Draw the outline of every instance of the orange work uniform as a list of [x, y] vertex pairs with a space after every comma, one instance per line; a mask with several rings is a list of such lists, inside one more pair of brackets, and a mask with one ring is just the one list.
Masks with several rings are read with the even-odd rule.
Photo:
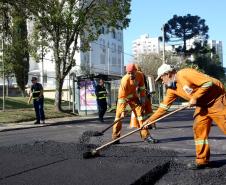
[[[119, 119], [121, 116], [122, 112], [124, 112], [127, 105], [128, 103], [137, 118], [139, 122], [139, 126], [141, 127], [143, 123], [142, 111], [142, 107], [139, 102], [138, 94], [137, 93], [137, 89], [139, 89], [141, 98], [146, 96], [144, 83], [143, 74], [138, 71], [137, 70], [135, 80], [131, 80], [129, 75], [127, 74], [122, 78], [119, 89], [117, 107], [116, 112], [116, 116], [115, 120]], [[122, 126], [122, 122], [120, 121], [114, 125], [113, 128], [112, 138], [115, 139], [120, 137], [120, 134]], [[148, 130], [149, 129], [141, 129], [140, 134], [142, 139], [146, 139], [150, 134]]]
[[[147, 91], [148, 87], [145, 75], [143, 75], [145, 74], [141, 71], [138, 72], [142, 73], [144, 79], [145, 87], [145, 102], [143, 106], [142, 104], [143, 110], [143, 114], [142, 114], [144, 118], [145, 119], [146, 119], [151, 116], [151, 115], [153, 112], [152, 108], [152, 104], [150, 96]], [[132, 128], [134, 127], [139, 128], [139, 122], [136, 117], [134, 113], [132, 112], [131, 116], [130, 127]]]
[[208, 137], [212, 121], [214, 121], [221, 130], [226, 134], [226, 95], [224, 87], [222, 83], [218, 80], [214, 78], [208, 76], [194, 69], [187, 68], [181, 70], [176, 73], [176, 86], [174, 89], [170, 88], [167, 89], [166, 96], [155, 113], [149, 118], [151, 121], [155, 120], [160, 117], [165, 113], [172, 103], [178, 96], [183, 98], [188, 101], [192, 98], [196, 99], [197, 101], [196, 107], [194, 115], [194, 121], [193, 128], [194, 136], [196, 151], [196, 164], [206, 164], [209, 162], [210, 154], [210, 149], [208, 141]]

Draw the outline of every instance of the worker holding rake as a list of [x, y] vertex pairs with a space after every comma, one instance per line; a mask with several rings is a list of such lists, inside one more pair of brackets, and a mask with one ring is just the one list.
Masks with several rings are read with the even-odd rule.
[[[135, 64], [137, 71], [141, 73], [143, 75], [145, 88], [145, 101], [143, 105], [142, 104], [143, 108], [143, 114], [142, 114], [145, 120], [146, 119], [153, 113], [152, 107], [151, 96], [151, 95], [149, 91], [148, 90], [148, 83], [145, 75], [142, 71], [140, 66], [137, 64]], [[134, 128], [139, 128], [140, 124], [139, 126], [139, 120], [138, 122], [137, 118], [133, 112], [131, 114], [130, 126], [131, 128], [136, 127]], [[149, 126], [149, 129], [156, 129], [156, 124], [151, 124], [153, 125]]]
[[[126, 70], [127, 74], [122, 78], [119, 90], [118, 97], [117, 107], [115, 120], [116, 120], [125, 116], [125, 110], [127, 105], [129, 104], [132, 110], [137, 118], [139, 123], [139, 127], [142, 127], [144, 120], [143, 116], [142, 115], [142, 106], [145, 102], [145, 95], [146, 97], [145, 88], [143, 74], [137, 71], [135, 64], [129, 64], [126, 66]], [[147, 128], [144, 128], [140, 130], [140, 135], [142, 139], [146, 142], [151, 143], [156, 143], [157, 141], [158, 140], [152, 138]], [[120, 133], [122, 126], [122, 122], [120, 121], [113, 126], [113, 130], [112, 137], [114, 140], [120, 137]], [[137, 92], [139, 91], [140, 95], [140, 99]], [[118, 141], [115, 143], [119, 143], [119, 139]]]
[[179, 70], [178, 72], [168, 64], [162, 64], [158, 70], [158, 76], [156, 80], [157, 82], [160, 78], [163, 84], [167, 86], [166, 96], [155, 113], [148, 119], [146, 123], [155, 120], [165, 114], [170, 105], [175, 101], [178, 96], [184, 99], [189, 101], [189, 106], [196, 106], [194, 116], [194, 121], [193, 128], [196, 151], [196, 159], [195, 163], [189, 163], [187, 167], [190, 169], [202, 169], [210, 167], [210, 149], [208, 141], [208, 137], [211, 126], [213, 120], [221, 130], [226, 134], [226, 93], [223, 84], [218, 80], [214, 78], [208, 76], [196, 70], [191, 68], [187, 68]]

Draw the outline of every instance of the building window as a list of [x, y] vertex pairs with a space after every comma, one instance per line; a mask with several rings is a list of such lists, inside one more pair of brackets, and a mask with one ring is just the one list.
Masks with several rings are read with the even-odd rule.
[[105, 54], [106, 51], [105, 40], [101, 38], [100, 41], [100, 47], [103, 53], [104, 52]]
[[122, 59], [121, 54], [118, 58], [118, 66], [121, 66], [121, 61]]
[[105, 28], [103, 27], [101, 27], [100, 32], [100, 34], [105, 34]]
[[100, 57], [100, 64], [106, 64], [106, 55], [105, 54], [101, 54]]
[[116, 61], [116, 57], [112, 57], [112, 66], [116, 66], [117, 65]]
[[115, 30], [112, 30], [112, 38], [115, 39], [116, 39], [116, 35]]
[[116, 51], [116, 44], [112, 43], [111, 45], [111, 49], [112, 53], [115, 53]]
[[122, 46], [118, 46], [118, 54], [121, 55], [122, 51]]

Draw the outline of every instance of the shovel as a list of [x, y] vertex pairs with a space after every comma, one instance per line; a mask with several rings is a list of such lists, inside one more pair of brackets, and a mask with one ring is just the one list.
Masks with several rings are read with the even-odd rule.
[[175, 113], [185, 109], [185, 108], [189, 107], [189, 105], [185, 105], [187, 106], [182, 107], [171, 112], [153, 121], [149, 122], [145, 121], [148, 123], [144, 124], [141, 128], [138, 128], [120, 137], [105, 144], [95, 149], [92, 149], [91, 151], [83, 153], [83, 158], [86, 159], [92, 158], [100, 155], [99, 152], [100, 150], [105, 148], [110, 145], [111, 145], [116, 142], [122, 139], [131, 135], [136, 132], [140, 131], [145, 126], [150, 126], [152, 124], [157, 122], [158, 121], [162, 120], [162, 119], [167, 117], [173, 114], [175, 114]]

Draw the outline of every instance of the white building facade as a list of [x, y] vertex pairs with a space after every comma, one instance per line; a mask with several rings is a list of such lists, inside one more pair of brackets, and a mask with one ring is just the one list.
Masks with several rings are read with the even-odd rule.
[[[144, 54], [148, 54], [153, 53], [160, 54], [163, 50], [163, 43], [157, 38], [149, 37], [149, 35], [147, 34], [143, 34], [137, 39], [132, 42], [132, 50], [134, 57], [134, 59], [137, 59], [138, 56]], [[216, 54], [218, 54], [220, 61], [220, 62], [223, 67], [223, 46], [222, 41], [212, 40], [208, 40], [208, 44], [210, 47], [211, 48], [215, 48], [216, 50]], [[190, 39], [186, 41], [186, 45], [187, 49], [195, 48], [194, 47], [194, 43], [197, 39]], [[174, 52], [175, 48], [175, 46], [165, 43], [165, 51], [169, 51]], [[193, 58], [191, 55], [191, 59]], [[200, 39], [197, 40], [201, 41], [200, 40]]]
[[212, 40], [208, 40], [208, 44], [211, 48], [215, 48], [216, 52], [216, 53], [219, 57], [220, 62], [223, 67], [223, 46], [222, 41]]
[[141, 35], [140, 38], [137, 39], [132, 42], [132, 51], [135, 58], [139, 55], [141, 54], [156, 53], [160, 53], [160, 46], [161, 48], [159, 38], [152, 38], [148, 36], [150, 35], [146, 34], [143, 34], [145, 35]]
[[85, 52], [78, 52], [75, 56], [76, 63], [76, 67], [71, 71], [78, 68], [78, 67], [86, 65], [90, 72], [88, 73], [93, 74], [100, 74], [109, 75], [113, 77], [120, 77], [123, 75], [124, 71], [124, 60], [123, 49], [124, 51], [123, 44], [123, 30], [119, 30], [104, 28], [104, 26], [101, 30], [101, 34], [97, 40], [90, 43], [90, 51], [83, 53]]

